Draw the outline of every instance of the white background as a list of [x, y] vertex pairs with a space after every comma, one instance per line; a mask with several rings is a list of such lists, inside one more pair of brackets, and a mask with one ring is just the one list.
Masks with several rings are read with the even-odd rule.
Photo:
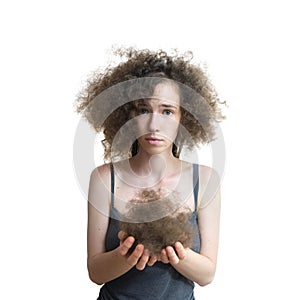
[[298, 206], [299, 164], [298, 128], [300, 48], [299, 43], [299, 12], [296, 1], [156, 1], [29, 1], [4, 1], [0, 3], [1, 57], [0, 77], [1, 89], [1, 151], [0, 264], [1, 280], [0, 299], [96, 299], [99, 287], [89, 281], [86, 269], [86, 201], [78, 186], [73, 169], [73, 140], [79, 118], [74, 111], [74, 99], [90, 72], [105, 63], [107, 51], [113, 44], [154, 49], [162, 48], [167, 50], [176, 47], [181, 51], [192, 50], [196, 61], [206, 62], [208, 71], [222, 98], [228, 100], [227, 120], [221, 125], [226, 141], [226, 168], [222, 183], [222, 220], [218, 268], [214, 282], [205, 288], [196, 287], [196, 299], [299, 299], [299, 220]]

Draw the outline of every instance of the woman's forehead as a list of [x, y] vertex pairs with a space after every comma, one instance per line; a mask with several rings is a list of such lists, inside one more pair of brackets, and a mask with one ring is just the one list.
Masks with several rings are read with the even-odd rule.
[[180, 104], [180, 98], [179, 91], [178, 87], [172, 84], [168, 83], [159, 83], [154, 89], [153, 95], [153, 99], [156, 99], [160, 101], [164, 101], [171, 102], [178, 105]]

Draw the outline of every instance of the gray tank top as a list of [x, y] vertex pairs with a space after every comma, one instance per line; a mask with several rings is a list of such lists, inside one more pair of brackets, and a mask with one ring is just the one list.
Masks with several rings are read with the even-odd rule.
[[[165, 264], [161, 262], [156, 262], [152, 267], [146, 266], [144, 270], [140, 271], [134, 267], [120, 277], [106, 283], [101, 287], [98, 300], [185, 300], [190, 300], [194, 299], [194, 282], [183, 276], [172, 267], [171, 264]], [[112, 194], [111, 205], [111, 213], [106, 238], [106, 252], [111, 251], [119, 246], [119, 240], [117, 235], [119, 231], [119, 224], [118, 217], [119, 213], [114, 206], [114, 172], [111, 164], [111, 190]], [[200, 253], [200, 236], [198, 227], [197, 210], [197, 202], [199, 183], [198, 165], [193, 164], [193, 179], [194, 193], [195, 209], [190, 218], [190, 220], [194, 227], [195, 233], [195, 237], [192, 248], [196, 252]]]

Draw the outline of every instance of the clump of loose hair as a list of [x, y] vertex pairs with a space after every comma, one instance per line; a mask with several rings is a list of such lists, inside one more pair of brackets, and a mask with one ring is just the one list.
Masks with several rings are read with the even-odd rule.
[[[161, 195], [160, 191], [150, 190], [142, 190], [137, 196], [136, 198], [130, 201], [129, 209], [125, 216], [125, 218], [129, 220], [120, 222], [120, 228], [125, 234], [122, 240], [123, 241], [130, 236], [134, 237], [135, 241], [129, 252], [131, 253], [139, 243], [144, 245], [145, 249], [148, 249], [150, 255], [159, 255], [162, 249], [166, 248], [168, 246], [173, 246], [177, 241], [181, 242], [184, 247], [191, 247], [193, 242], [195, 233], [192, 224], [189, 219], [192, 213], [189, 208], [180, 206], [180, 198], [174, 193], [166, 197], [160, 202]], [[165, 216], [156, 220], [145, 222], [129, 222], [132, 220], [144, 218], [148, 219], [155, 218], [158, 214], [167, 216]], [[156, 206], [146, 209], [142, 204], [152, 203], [155, 201], [160, 201]]]
[[[95, 73], [93, 77], [89, 80], [86, 87], [77, 97], [77, 112], [82, 113], [83, 115], [97, 132], [103, 131], [104, 139], [102, 142], [104, 146], [104, 159], [111, 161], [116, 157], [125, 156], [129, 157], [136, 154], [137, 145], [132, 144], [132, 148], [129, 149], [120, 143], [112, 146], [116, 135], [132, 117], [131, 113], [135, 108], [134, 102], [127, 101], [109, 114], [104, 121], [103, 116], [111, 107], [113, 101], [118, 101], [124, 99], [130, 99], [130, 89], [126, 89], [117, 95], [111, 95], [100, 103], [93, 101], [98, 95], [121, 83], [135, 79], [148, 77], [159, 78], [154, 82], [150, 83], [149, 90], [153, 89], [155, 84], [167, 79], [179, 83], [179, 88], [181, 107], [181, 124], [192, 138], [187, 138], [187, 134], [179, 132], [173, 147], [173, 155], [179, 158], [180, 150], [184, 145], [191, 148], [200, 143], [204, 144], [213, 140], [215, 132], [215, 123], [225, 118], [221, 112], [221, 102], [214, 87], [203, 69], [199, 65], [191, 63], [193, 57], [191, 52], [181, 55], [176, 51], [171, 55], [162, 50], [156, 51], [151, 51], [147, 49], [139, 50], [132, 48], [119, 48], [114, 50], [114, 54], [121, 57], [124, 60], [116, 66], [109, 66], [102, 71]], [[196, 97], [191, 97], [184, 92], [183, 85], [194, 91], [203, 101], [197, 101]]]

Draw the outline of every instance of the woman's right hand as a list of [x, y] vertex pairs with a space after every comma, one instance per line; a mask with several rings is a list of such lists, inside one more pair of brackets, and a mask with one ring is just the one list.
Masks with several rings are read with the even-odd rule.
[[150, 257], [149, 252], [142, 244], [138, 244], [132, 252], [130, 254], [129, 250], [132, 246], [133, 245], [135, 240], [134, 237], [130, 236], [128, 237], [123, 241], [125, 233], [121, 231], [118, 234], [118, 238], [121, 240], [120, 245], [118, 251], [119, 254], [124, 257], [129, 265], [133, 267], [134, 265], [138, 270], [142, 270], [147, 266], [145, 265], [152, 266], [157, 260], [156, 256]]

